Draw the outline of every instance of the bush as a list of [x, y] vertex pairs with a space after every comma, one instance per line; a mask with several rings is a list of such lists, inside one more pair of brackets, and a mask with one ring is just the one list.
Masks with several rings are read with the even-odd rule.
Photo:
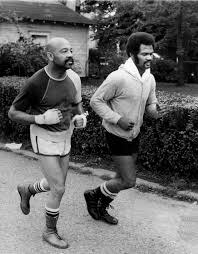
[[13, 77], [0, 78], [0, 106], [1, 110], [0, 115], [0, 134], [1, 138], [5, 137], [16, 142], [22, 142], [28, 140], [29, 136], [29, 127], [27, 126], [12, 122], [8, 117], [8, 111], [14, 99], [18, 93], [21, 86], [25, 80], [25, 78], [21, 78], [13, 76]]
[[114, 54], [108, 59], [108, 62], [107, 60], [108, 65], [102, 66], [101, 71], [101, 76], [105, 78], [112, 72], [118, 69], [119, 66], [124, 63], [125, 59], [126, 58], [120, 55]]
[[141, 166], [145, 169], [149, 171], [168, 176], [175, 176], [184, 177], [188, 179], [197, 179], [197, 170], [198, 160], [197, 156], [198, 148], [198, 114], [195, 109], [179, 107], [174, 107], [176, 108], [172, 108], [170, 112], [160, 120], [156, 121], [152, 121], [147, 118], [142, 127], [140, 149], [140, 154], [138, 159]]
[[102, 77], [103, 79], [109, 75], [112, 71], [114, 71], [125, 61], [126, 57], [121, 55], [117, 55], [117, 53], [111, 50], [105, 53], [98, 49], [90, 49], [89, 54], [89, 76], [92, 77]]
[[100, 59], [102, 55], [103, 55], [101, 51], [95, 48], [91, 48], [90, 50], [89, 48], [89, 62], [91, 63], [95, 63], [100, 64]]
[[105, 141], [104, 129], [102, 128], [101, 127], [101, 120], [99, 116], [95, 114], [95, 113], [90, 107], [89, 103], [90, 99], [90, 95], [83, 95], [83, 105], [85, 110], [89, 112], [89, 114], [87, 118], [87, 127], [84, 129], [79, 130], [75, 130], [72, 139], [72, 154], [85, 155], [96, 155], [101, 157], [105, 157], [108, 153], [108, 148]]
[[[198, 110], [197, 112], [198, 101], [196, 98], [189, 96], [186, 97], [175, 93], [171, 94], [164, 92], [156, 92], [160, 103], [164, 103], [171, 106], [170, 111], [161, 119], [156, 121], [145, 116], [144, 123], [141, 129], [140, 150], [138, 161], [147, 171], [159, 173], [168, 176], [178, 176], [198, 180], [197, 168], [198, 162]], [[109, 154], [104, 135], [104, 130], [101, 126], [101, 120], [93, 111], [89, 105], [90, 98], [96, 89], [95, 86], [82, 86], [84, 108], [89, 112], [87, 128], [80, 130], [75, 130], [72, 140], [72, 154], [81, 155], [95, 155], [104, 157]], [[0, 78], [0, 91], [1, 95], [0, 100], [1, 112], [0, 116], [1, 120], [0, 125], [1, 133], [1, 137], [6, 136], [10, 141], [19, 142], [27, 142], [29, 139], [29, 126], [14, 123], [9, 120], [7, 116], [7, 112], [21, 85], [24, 80], [17, 77]]]
[[176, 64], [173, 60], [167, 59], [157, 59], [153, 62], [152, 67], [152, 74], [154, 75], [157, 82], [175, 82], [177, 81]]
[[4, 44], [0, 47], [0, 76], [9, 76], [13, 75], [22, 76], [30, 76], [38, 70], [46, 65], [47, 62], [44, 53], [44, 48], [37, 44], [35, 44], [29, 39], [23, 39], [23, 40], [15, 42]]

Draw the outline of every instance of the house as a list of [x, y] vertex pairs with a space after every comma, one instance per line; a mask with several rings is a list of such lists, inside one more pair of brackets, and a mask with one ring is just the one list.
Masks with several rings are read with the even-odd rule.
[[80, 4], [85, 0], [19, 0], [17, 1], [34, 2], [40, 2], [54, 4], [60, 3], [64, 3], [64, 5], [65, 5], [69, 8], [75, 11], [79, 11], [78, 10], [80, 6]]
[[59, 3], [54, 3], [38, 1], [39, 2], [31, 1], [22, 1], [0, 0], [0, 15], [4, 17], [11, 17], [15, 16], [17, 21], [13, 22], [3, 19], [0, 23], [0, 44], [17, 41], [21, 35], [27, 37], [31, 37], [35, 43], [39, 43], [44, 46], [51, 37], [63, 37], [67, 39], [72, 46], [76, 66], [75, 70], [83, 77], [88, 75], [88, 56], [89, 48], [88, 44], [89, 36], [89, 26], [94, 22], [69, 8]]

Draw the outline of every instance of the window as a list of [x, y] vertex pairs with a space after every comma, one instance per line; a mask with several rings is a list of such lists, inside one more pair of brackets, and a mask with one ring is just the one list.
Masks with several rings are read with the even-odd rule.
[[29, 32], [30, 36], [32, 39], [34, 43], [39, 44], [42, 46], [45, 46], [47, 43], [49, 35], [47, 33], [37, 32]]

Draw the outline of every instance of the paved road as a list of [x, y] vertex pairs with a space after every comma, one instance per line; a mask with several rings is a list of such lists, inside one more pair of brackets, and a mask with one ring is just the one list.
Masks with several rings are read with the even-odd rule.
[[76, 171], [70, 171], [68, 175], [67, 184], [67, 190], [61, 206], [61, 214], [58, 226], [61, 234], [69, 240], [70, 248], [66, 250], [58, 250], [48, 245], [41, 240], [42, 231], [44, 224], [44, 204], [48, 193], [39, 194], [31, 200], [31, 212], [28, 216], [22, 215], [19, 206], [19, 198], [16, 188], [16, 184], [27, 181], [34, 181], [41, 177], [40, 168], [38, 161], [28, 159], [10, 152], [0, 151], [0, 168], [1, 172], [0, 181], [0, 202], [1, 206], [0, 235], [0, 254], [31, 254], [35, 253], [40, 254], [89, 254], [198, 254], [198, 206], [161, 197], [154, 194], [146, 193], [141, 193], [137, 190], [133, 190], [123, 191], [113, 203], [115, 208], [111, 212], [119, 218], [119, 225], [115, 226], [109, 226], [102, 222], [94, 221], [87, 213], [83, 196], [84, 189], [95, 187], [103, 181], [95, 176], [78, 174]]

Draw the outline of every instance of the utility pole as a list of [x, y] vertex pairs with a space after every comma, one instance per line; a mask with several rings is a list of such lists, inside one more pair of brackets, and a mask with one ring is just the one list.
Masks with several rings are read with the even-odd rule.
[[184, 56], [183, 39], [182, 27], [183, 19], [183, 5], [181, 0], [179, 3], [179, 10], [177, 18], [177, 49], [176, 53], [177, 57], [177, 85], [180, 86], [184, 86]]

